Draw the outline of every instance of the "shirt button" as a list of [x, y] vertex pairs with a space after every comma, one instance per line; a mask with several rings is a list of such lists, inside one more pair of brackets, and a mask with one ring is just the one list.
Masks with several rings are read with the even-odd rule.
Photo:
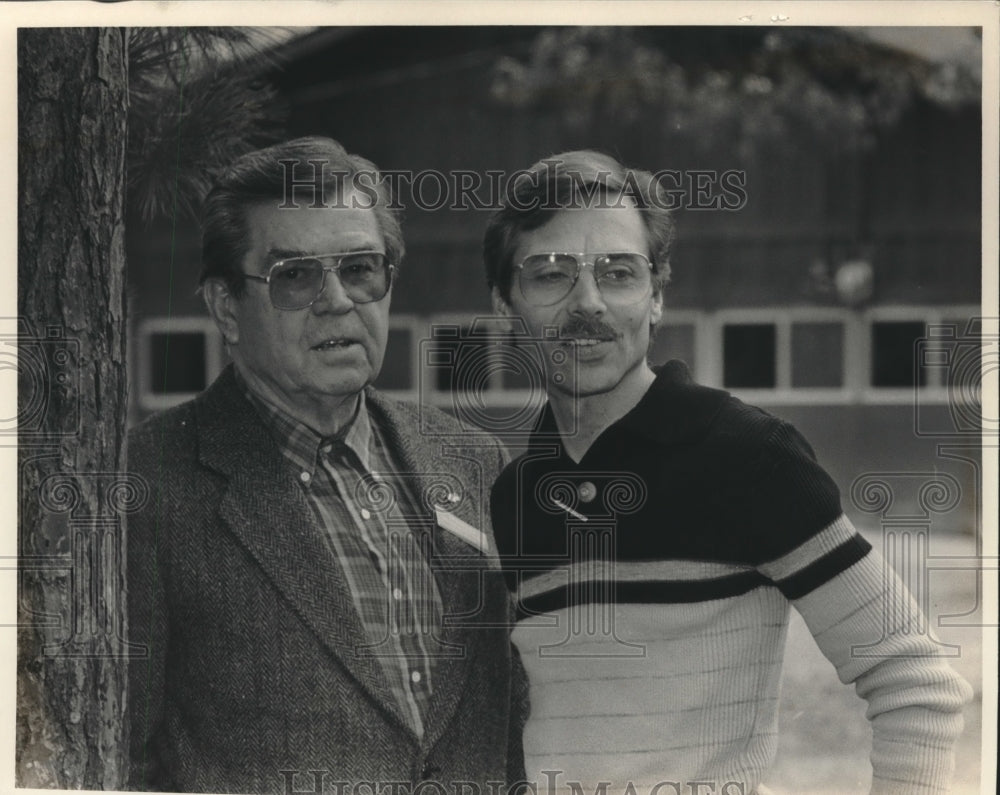
[[578, 492], [580, 499], [584, 502], [591, 502], [596, 496], [597, 491], [595, 485], [589, 481], [585, 481], [579, 485]]
[[402, 599], [403, 594], [400, 588], [397, 587], [393, 589], [392, 595], [394, 599], [398, 601]]
[[332, 450], [332, 446], [328, 444], [326, 445], [325, 445], [321, 448], [321, 452], [325, 454], [329, 454]]
[[304, 483], [309, 483], [311, 479], [311, 474], [307, 471], [302, 471], [299, 476], [301, 481]]
[[433, 776], [437, 775], [441, 772], [441, 768], [435, 765], [427, 764], [423, 769], [421, 773], [421, 778], [425, 780], [429, 779]]
[[419, 670], [413, 670], [410, 675], [410, 680], [415, 684], [419, 684], [422, 680], [422, 676]]
[[361, 509], [360, 513], [363, 519], [367, 520], [371, 518], [371, 514], [369, 510], [367, 509]]

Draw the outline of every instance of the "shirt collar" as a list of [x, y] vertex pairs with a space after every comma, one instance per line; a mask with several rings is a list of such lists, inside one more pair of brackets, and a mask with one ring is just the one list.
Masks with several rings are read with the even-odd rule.
[[343, 444], [353, 451], [366, 471], [371, 471], [371, 447], [373, 434], [364, 391], [359, 393], [355, 416], [338, 434], [331, 436], [322, 436], [309, 426], [293, 417], [278, 406], [254, 392], [235, 367], [236, 381], [268, 428], [282, 452], [297, 468], [313, 476], [321, 453], [325, 453], [331, 445]]
[[[704, 435], [730, 395], [725, 391], [702, 386], [695, 383], [686, 364], [679, 360], [672, 360], [660, 366], [653, 368], [656, 378], [639, 402], [626, 414], [602, 432], [599, 439], [618, 433], [625, 433], [641, 439], [651, 439], [662, 444], [672, 444], [691, 441]], [[553, 440], [559, 436], [551, 405], [547, 404], [532, 436], [532, 446], [551, 446]], [[598, 447], [596, 439], [591, 451]]]

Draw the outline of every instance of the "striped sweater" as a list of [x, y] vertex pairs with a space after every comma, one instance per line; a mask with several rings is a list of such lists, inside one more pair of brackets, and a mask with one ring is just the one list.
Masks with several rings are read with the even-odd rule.
[[618, 791], [692, 792], [751, 793], [765, 777], [775, 755], [781, 667], [791, 606], [798, 610], [841, 679], [866, 699], [873, 730], [873, 793], [945, 791], [952, 769], [952, 746], [962, 727], [961, 708], [971, 697], [970, 687], [936, 655], [936, 645], [916, 629], [920, 612], [896, 578], [841, 511], [838, 490], [795, 428], [720, 391], [694, 385], [680, 362], [666, 364], [638, 406], [602, 433], [578, 464], [564, 454], [550, 410], [546, 412], [526, 454], [507, 467], [493, 488], [493, 522], [508, 585], [516, 596], [519, 620], [513, 634], [531, 682], [531, 716], [523, 738], [529, 779], [565, 791], [578, 784], [592, 791], [603, 781]]

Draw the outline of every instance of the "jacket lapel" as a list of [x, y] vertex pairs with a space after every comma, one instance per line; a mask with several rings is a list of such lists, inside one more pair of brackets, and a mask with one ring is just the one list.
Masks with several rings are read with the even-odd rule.
[[[492, 569], [496, 575], [495, 546], [490, 538], [490, 554], [486, 555], [441, 526], [429, 505], [434, 505], [490, 536], [484, 513], [491, 484], [484, 482], [484, 470], [473, 449], [462, 449], [461, 439], [423, 436], [417, 432], [415, 417], [403, 412], [376, 392], [368, 391], [368, 406], [377, 414], [388, 440], [420, 491], [416, 496], [423, 501], [428, 524], [433, 527], [431, 565], [443, 604], [444, 624], [435, 650], [438, 655], [434, 671], [434, 693], [425, 724], [424, 745], [434, 743], [447, 728], [464, 692], [471, 662], [477, 658], [476, 647], [483, 631], [472, 628], [482, 610], [481, 593], [485, 585], [484, 573]], [[453, 494], [459, 495], [459, 502], [448, 498]]]
[[358, 651], [369, 642], [339, 562], [324, 541], [307, 502], [292, 477], [280, 451], [250, 403], [241, 394], [230, 367], [198, 402], [199, 455], [202, 463], [226, 476], [230, 482], [218, 509], [221, 518], [321, 642], [343, 665], [370, 695], [405, 726], [410, 726], [392, 692], [378, 657]]

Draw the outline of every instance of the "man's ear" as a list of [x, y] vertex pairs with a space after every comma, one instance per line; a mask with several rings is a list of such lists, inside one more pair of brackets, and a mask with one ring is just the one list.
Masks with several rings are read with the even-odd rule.
[[656, 291], [651, 299], [650, 322], [651, 326], [656, 326], [662, 318], [663, 310], [663, 302], [662, 291]]
[[227, 345], [236, 345], [239, 341], [239, 324], [238, 301], [232, 294], [224, 280], [220, 279], [209, 279], [204, 284], [202, 290], [203, 296], [208, 312], [215, 322]]
[[491, 297], [494, 314], [497, 315], [508, 317], [512, 315], [512, 311], [508, 303], [503, 298], [498, 287], [494, 286], [491, 290]]

